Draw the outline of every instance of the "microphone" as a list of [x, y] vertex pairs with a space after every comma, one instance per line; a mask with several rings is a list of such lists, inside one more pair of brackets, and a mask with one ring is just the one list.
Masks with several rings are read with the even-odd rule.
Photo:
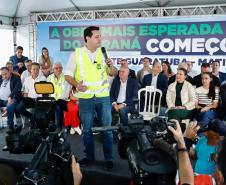
[[103, 55], [106, 61], [108, 58], [105, 47], [101, 47], [101, 50]]
[[97, 61], [92, 62], [95, 64], [97, 64]]
[[[101, 47], [101, 50], [103, 55], [105, 59], [105, 62], [108, 58], [105, 47]], [[106, 64], [108, 65], [109, 68], [110, 66], [110, 64]]]

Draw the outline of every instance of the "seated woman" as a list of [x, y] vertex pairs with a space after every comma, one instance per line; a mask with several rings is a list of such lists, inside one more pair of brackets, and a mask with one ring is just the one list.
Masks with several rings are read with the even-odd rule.
[[196, 111], [195, 117], [199, 123], [200, 121], [202, 125], [202, 126], [206, 126], [210, 120], [217, 118], [217, 116], [216, 109], [218, 108], [219, 98], [219, 88], [215, 86], [212, 80], [212, 74], [209, 72], [203, 72], [201, 78], [202, 76], [202, 86], [197, 88], [196, 87], [195, 93], [196, 91], [196, 107], [195, 105]]
[[163, 61], [162, 64], [162, 72], [161, 73], [167, 76], [168, 80], [171, 76], [175, 75], [172, 70], [169, 62], [167, 61]]
[[72, 89], [72, 91], [70, 93], [70, 100], [67, 104], [67, 111], [64, 112], [64, 126], [66, 127], [70, 126], [71, 128], [70, 130], [70, 134], [75, 134], [76, 131], [80, 136], [81, 134], [80, 124], [79, 111], [78, 104], [78, 100], [75, 96]]
[[43, 47], [42, 49], [42, 53], [39, 59], [39, 64], [41, 65], [41, 69], [44, 76], [47, 77], [48, 77], [48, 76], [52, 71], [53, 62], [53, 58], [50, 56], [49, 57], [49, 52], [47, 48]]
[[[180, 122], [185, 119], [191, 119], [192, 117], [192, 111], [195, 107], [195, 91], [193, 87], [190, 83], [185, 80], [187, 75], [187, 71], [183, 68], [179, 68], [177, 71], [176, 77], [176, 81], [169, 86], [167, 92], [166, 98], [168, 109], [169, 109], [168, 114], [168, 118], [171, 119], [175, 119], [179, 121]], [[182, 131], [186, 128], [182, 127]]]

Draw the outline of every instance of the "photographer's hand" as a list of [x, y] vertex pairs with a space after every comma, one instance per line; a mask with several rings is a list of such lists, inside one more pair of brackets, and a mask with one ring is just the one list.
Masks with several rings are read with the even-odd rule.
[[79, 163], [76, 162], [74, 155], [72, 157], [72, 163], [71, 165], [73, 176], [74, 185], [80, 185], [82, 178], [82, 172], [81, 174]]
[[184, 133], [184, 137], [188, 138], [189, 139], [193, 140], [197, 138], [197, 132], [200, 128], [200, 126], [197, 126], [197, 122], [196, 121], [192, 122], [194, 121], [190, 122], [186, 129]]
[[173, 127], [169, 126], [168, 128], [173, 134], [174, 137], [177, 143], [179, 148], [181, 148], [185, 147], [185, 144], [183, 136], [180, 125], [178, 121], [174, 119], [171, 119], [173, 120], [169, 120], [176, 123], [176, 131]]
[[175, 122], [176, 122], [176, 129], [173, 128], [169, 126], [168, 129], [173, 133], [174, 137], [177, 142], [178, 146], [178, 152], [179, 170], [179, 174], [180, 184], [186, 184], [193, 185], [194, 183], [194, 178], [193, 171], [188, 154], [188, 153], [186, 150], [186, 148], [183, 136], [179, 122], [176, 120], [169, 120]]

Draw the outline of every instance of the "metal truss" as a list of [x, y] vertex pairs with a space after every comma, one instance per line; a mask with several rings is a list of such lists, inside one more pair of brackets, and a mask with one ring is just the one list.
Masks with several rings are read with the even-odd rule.
[[36, 16], [34, 15], [30, 15], [29, 17], [29, 21], [28, 25], [29, 29], [29, 54], [30, 58], [33, 62], [37, 62], [37, 37], [36, 22]]
[[226, 4], [219, 4], [217, 5], [213, 5], [191, 6], [169, 7], [142, 8], [138, 9], [124, 9], [104, 10], [82, 11], [73, 11], [55, 12], [37, 13], [33, 13], [30, 15], [29, 28], [29, 46], [30, 56], [32, 60], [37, 61], [37, 49], [36, 22], [50, 22], [67, 21], [88, 20], [109, 19], [132, 18], [143, 18], [154, 17], [177, 16], [192, 16], [215, 15], [226, 15]]
[[125, 18], [133, 18], [152, 17], [175, 16], [186, 16], [209, 15], [214, 15], [216, 14], [221, 15], [225, 15], [226, 13], [226, 4], [220, 4], [218, 5], [204, 5], [200, 6], [168, 7], [145, 8], [135, 9], [125, 9], [105, 10], [83, 11], [73, 11], [65, 12], [39, 13], [35, 14], [36, 16], [36, 22], [61, 21], [65, 21], [84, 20], [100, 19]]

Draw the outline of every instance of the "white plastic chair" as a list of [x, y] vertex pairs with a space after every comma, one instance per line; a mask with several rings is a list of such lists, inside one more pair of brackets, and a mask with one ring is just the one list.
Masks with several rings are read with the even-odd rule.
[[[162, 91], [158, 89], [153, 86], [146, 86], [145, 88], [141, 88], [138, 92], [139, 106], [139, 114], [143, 116], [143, 120], [148, 121], [152, 120], [155, 117], [159, 116], [160, 112], [161, 105]], [[141, 95], [144, 94], [144, 107], [142, 111], [141, 110]]]

